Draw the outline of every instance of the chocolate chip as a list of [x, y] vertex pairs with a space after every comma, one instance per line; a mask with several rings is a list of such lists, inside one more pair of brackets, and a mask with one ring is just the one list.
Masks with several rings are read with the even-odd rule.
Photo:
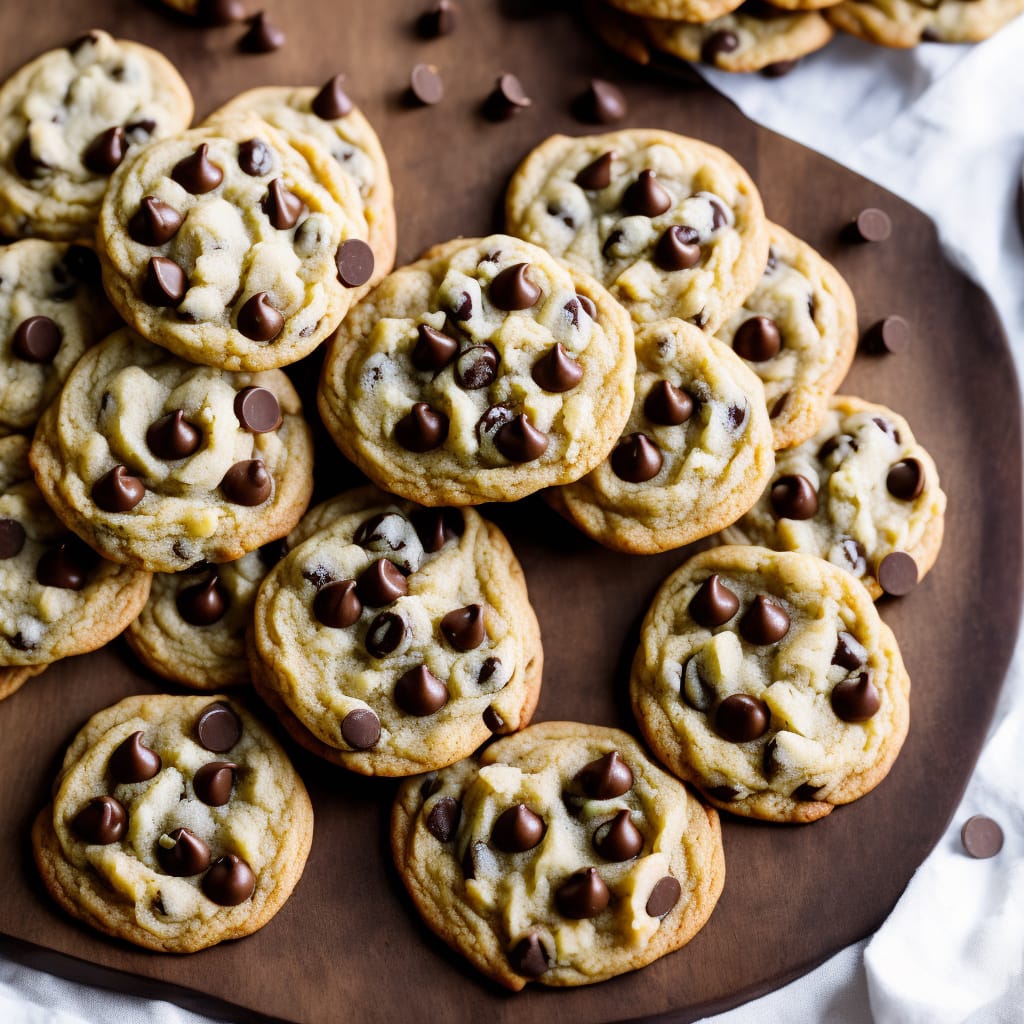
[[137, 477], [130, 475], [124, 465], [117, 465], [97, 480], [91, 490], [91, 498], [99, 508], [109, 513], [125, 513], [130, 511], [140, 503], [145, 495], [145, 487]]
[[818, 509], [818, 500], [816, 491], [810, 481], [802, 475], [794, 474], [781, 477], [771, 486], [770, 501], [774, 516], [779, 519], [805, 520], [813, 518]]
[[654, 886], [646, 904], [646, 913], [650, 916], [656, 918], [662, 918], [675, 906], [679, 899], [681, 892], [681, 885], [673, 876], [664, 876]]
[[56, 356], [62, 343], [62, 333], [58, 325], [50, 317], [37, 315], [28, 318], [21, 322], [14, 333], [12, 347], [14, 355], [25, 361], [38, 364], [51, 363]]
[[862, 543], [852, 538], [845, 538], [840, 545], [841, 551], [849, 566], [851, 572], [859, 576], [865, 574], [867, 570], [866, 553]]
[[591, 298], [578, 292], [575, 297], [567, 302], [563, 308], [568, 315], [573, 328], [579, 328], [580, 323], [579, 319], [581, 311], [587, 315], [592, 321], [596, 321], [597, 315], [597, 307]]
[[867, 721], [878, 712], [881, 702], [879, 692], [874, 685], [869, 672], [861, 672], [856, 676], [852, 676], [840, 682], [833, 688], [830, 699], [832, 708], [838, 718], [846, 722], [854, 723]]
[[774, 320], [763, 316], [748, 318], [739, 328], [734, 335], [733, 346], [736, 353], [745, 359], [754, 362], [763, 362], [776, 356], [782, 347], [782, 340], [780, 332]]
[[447, 686], [424, 666], [420, 665], [405, 672], [397, 681], [394, 691], [395, 704], [403, 711], [414, 716], [423, 717], [434, 714], [448, 703], [449, 693]]
[[875, 323], [864, 335], [864, 346], [868, 351], [878, 354], [885, 353], [894, 354], [902, 352], [909, 348], [912, 338], [911, 325], [902, 317], [893, 315]]
[[359, 575], [357, 583], [358, 594], [364, 605], [371, 607], [379, 607], [387, 605], [408, 594], [408, 584], [406, 578], [395, 564], [385, 557], [374, 562]]
[[207, 581], [181, 589], [176, 598], [176, 607], [181, 618], [189, 624], [200, 627], [212, 625], [221, 619], [226, 612], [228, 605], [227, 595], [221, 583], [219, 575], [214, 573]]
[[412, 101], [424, 105], [437, 105], [444, 97], [444, 82], [436, 65], [420, 63], [414, 66], [410, 75], [409, 95]]
[[203, 878], [202, 887], [204, 895], [213, 902], [222, 906], [237, 906], [249, 899], [255, 890], [256, 881], [255, 876], [247, 863], [234, 854], [226, 854], [217, 860]]
[[497, 878], [501, 870], [496, 857], [487, 844], [481, 841], [474, 841], [467, 846], [461, 864], [465, 879], [484, 878]]
[[661, 470], [663, 463], [663, 457], [658, 446], [642, 433], [637, 432], [626, 436], [619, 443], [610, 456], [610, 464], [613, 471], [620, 479], [633, 483], [641, 483], [653, 479]]
[[669, 272], [692, 268], [699, 262], [701, 255], [698, 232], [691, 227], [675, 225], [668, 228], [659, 239], [654, 254], [655, 262], [660, 269]]
[[117, 783], [131, 784], [146, 781], [154, 777], [161, 770], [162, 764], [160, 756], [142, 743], [143, 731], [136, 731], [121, 743], [110, 756], [107, 767], [112, 779]]
[[353, 104], [343, 88], [346, 77], [343, 73], [334, 76], [325, 83], [312, 101], [311, 108], [314, 114], [324, 120], [334, 120], [344, 117], [353, 110]]
[[16, 149], [13, 160], [15, 170], [23, 180], [32, 180], [40, 176], [42, 172], [48, 169], [48, 165], [34, 155], [29, 138], [26, 136]]
[[601, 191], [611, 183], [614, 154], [611, 150], [598, 157], [578, 172], [575, 178], [575, 183], [581, 188], [588, 191]]
[[226, 805], [230, 800], [235, 774], [239, 766], [231, 762], [214, 761], [202, 765], [196, 772], [193, 778], [193, 789], [196, 795], [205, 805], [218, 807]]
[[968, 819], [961, 828], [961, 840], [964, 848], [968, 855], [977, 859], [985, 859], [993, 857], [1001, 851], [1004, 841], [1003, 831], [997, 822], [985, 815], [975, 815]]
[[775, 419], [782, 413], [787, 403], [790, 396], [790, 392], [785, 392], [778, 398], [772, 406], [769, 413], [770, 419]]
[[91, 560], [95, 558], [94, 553], [81, 542], [74, 539], [60, 543], [42, 554], [37, 564], [36, 576], [39, 583], [45, 586], [81, 591], [85, 585], [87, 574]]
[[97, 175], [108, 175], [114, 171], [123, 160], [127, 147], [124, 127], [116, 126], [101, 132], [87, 147], [82, 157], [83, 166]]
[[917, 458], [909, 458], [893, 464], [887, 475], [886, 483], [889, 493], [900, 500], [911, 501], [922, 493], [925, 483], [925, 476], [923, 464]]
[[95, 252], [89, 246], [73, 244], [68, 247], [61, 263], [73, 278], [93, 286], [99, 286], [101, 282], [101, 270], [99, 260]]
[[739, 628], [742, 637], [749, 643], [762, 646], [777, 643], [788, 633], [790, 625], [789, 615], [777, 601], [762, 594], [758, 594], [740, 621]]
[[457, 28], [459, 7], [451, 0], [439, 0], [431, 8], [423, 12], [417, 21], [417, 27], [419, 34], [425, 38], [435, 38], [453, 33]]
[[369, 749], [376, 745], [380, 738], [381, 729], [378, 717], [371, 711], [367, 709], [357, 709], [348, 713], [343, 720], [341, 728], [343, 738], [350, 746], [357, 750], [364, 750]]
[[0, 518], [0, 560], [5, 560], [16, 556], [23, 548], [26, 538], [25, 530], [18, 521], [10, 518]]
[[622, 203], [624, 210], [629, 214], [653, 218], [669, 210], [672, 205], [672, 195], [658, 182], [654, 171], [646, 168], [640, 174], [637, 180], [626, 189]]
[[481, 666], [478, 673], [477, 682], [481, 686], [487, 683], [494, 675], [501, 666], [500, 658], [494, 657], [488, 657]]
[[242, 0], [199, 0], [196, 11], [196, 16], [198, 20], [207, 25], [222, 26], [245, 19], [245, 7]]
[[428, 831], [440, 842], [446, 843], [454, 839], [461, 817], [461, 805], [453, 797], [442, 797], [435, 804], [428, 815], [426, 825]]
[[159, 459], [173, 461], [190, 456], [201, 446], [202, 434], [196, 427], [185, 419], [183, 410], [177, 409], [161, 417], [148, 428], [146, 434], [146, 443], [151, 452]]
[[160, 246], [169, 241], [177, 232], [183, 221], [183, 217], [174, 208], [153, 196], [145, 196], [141, 202], [138, 210], [128, 221], [128, 233], [133, 240], [142, 245], [151, 246]]
[[760, 73], [763, 77], [772, 79], [782, 77], [790, 73], [796, 66], [800, 62], [796, 59], [775, 62], [767, 65], [760, 70]]
[[550, 961], [549, 955], [536, 933], [531, 932], [517, 943], [509, 954], [509, 962], [515, 972], [525, 977], [532, 978], [539, 978], [548, 970]]
[[495, 348], [489, 344], [470, 347], [460, 354], [456, 362], [455, 375], [457, 383], [466, 390], [477, 390], [488, 386], [497, 378], [499, 357]]
[[331, 628], [346, 628], [359, 620], [364, 606], [357, 593], [357, 585], [354, 580], [348, 579], [325, 583], [318, 591], [313, 602], [313, 612], [316, 619], [322, 624]]
[[875, 208], [866, 208], [856, 216], [849, 226], [847, 237], [852, 241], [873, 243], [887, 240], [892, 234], [892, 224], [890, 216], [882, 210]]
[[375, 658], [383, 658], [398, 648], [407, 633], [405, 623], [401, 616], [393, 612], [384, 612], [377, 615], [369, 625], [365, 639], [365, 646], [368, 652]]
[[272, 52], [282, 47], [286, 40], [285, 32], [269, 20], [265, 12], [260, 12], [253, 17], [249, 19], [249, 27], [238, 43], [239, 49], [243, 52], [257, 54]]
[[712, 65], [717, 64], [717, 57], [721, 54], [729, 53], [735, 51], [739, 45], [739, 38], [736, 33], [728, 30], [719, 30], [712, 33], [704, 42], [701, 48], [701, 60], [705, 63]]
[[803, 783], [795, 789], [791, 795], [792, 799], [802, 802], [815, 802], [821, 799], [822, 788], [809, 783]]
[[732, 743], [743, 743], [758, 739], [767, 731], [770, 723], [770, 712], [766, 704], [760, 699], [744, 694], [733, 694], [721, 702], [715, 715], [715, 728], [719, 735]]
[[905, 596], [916, 586], [919, 580], [919, 573], [917, 565], [911, 555], [901, 551], [896, 551], [888, 554], [882, 559], [876, 571], [876, 577], [880, 586], [885, 593], [892, 596]]
[[651, 389], [644, 402], [644, 414], [652, 422], [659, 425], [672, 426], [679, 425], [689, 420], [694, 410], [694, 402], [687, 393], [667, 380], [659, 380]]
[[590, 123], [609, 124], [615, 123], [625, 118], [628, 108], [624, 94], [616, 85], [606, 80], [594, 78], [590, 80], [588, 87], [575, 103], [574, 108], [581, 119]]
[[713, 574], [706, 579], [690, 602], [689, 611], [692, 618], [700, 625], [707, 628], [714, 628], [728, 622], [736, 613], [739, 607], [739, 598], [722, 583], [718, 574]]
[[610, 891], [594, 867], [590, 867], [574, 874], [555, 891], [555, 903], [559, 913], [564, 917], [572, 919], [586, 919], [598, 916], [608, 906], [610, 899]]
[[157, 858], [163, 871], [174, 877], [190, 877], [205, 871], [211, 860], [211, 852], [204, 840], [187, 828], [176, 828], [158, 840], [156, 848]]
[[261, 505], [270, 498], [273, 488], [273, 480], [263, 461], [259, 459], [238, 462], [229, 469], [222, 480], [220, 486], [225, 498], [232, 503], [249, 507]]
[[90, 31], [79, 36], [70, 43], [67, 48], [72, 55], [75, 55], [85, 46], [98, 44], [100, 37], [94, 32]]
[[122, 804], [112, 796], [93, 797], [77, 814], [73, 820], [72, 827], [78, 837], [88, 844], [107, 845], [119, 841], [127, 832], [128, 816], [126, 810]]
[[239, 149], [238, 161], [241, 171], [250, 176], [262, 176], [270, 173], [273, 166], [273, 156], [270, 148], [264, 141], [255, 138], [240, 144]]
[[412, 363], [417, 370], [428, 372], [438, 372], [446, 367], [457, 355], [459, 346], [457, 341], [449, 336], [425, 324], [419, 324], [418, 329], [418, 339], [411, 355]]
[[643, 846], [643, 836], [633, 823], [630, 812], [625, 809], [619, 811], [612, 820], [598, 827], [594, 834], [593, 845], [597, 852], [607, 860], [615, 862], [627, 861], [639, 855]]
[[490, 119], [496, 121], [506, 120], [532, 105], [532, 101], [526, 92], [519, 78], [513, 74], [505, 73], [498, 78], [494, 90], [484, 103], [484, 114]]
[[476, 423], [475, 430], [478, 440], [482, 441], [484, 437], [493, 435], [503, 426], [511, 421], [514, 417], [513, 409], [508, 404], [499, 403], [488, 408]]
[[450, 310], [452, 318], [458, 322], [466, 322], [471, 318], [473, 311], [473, 305], [472, 298], [468, 292], [463, 291], [460, 295], [454, 307]]
[[488, 293], [490, 300], [497, 309], [505, 311], [517, 311], [533, 307], [541, 299], [542, 291], [527, 275], [531, 264], [523, 262], [507, 268], [499, 273], [490, 284]]
[[479, 647], [483, 642], [486, 636], [484, 614], [484, 608], [479, 604], [473, 604], [448, 612], [440, 621], [440, 629], [448, 644], [457, 651], [466, 652]]
[[534, 381], [545, 391], [552, 393], [564, 393], [576, 387], [583, 378], [583, 368], [576, 360], [570, 357], [561, 343], [557, 343], [534, 363], [531, 373]]
[[499, 428], [495, 434], [494, 443], [499, 452], [512, 463], [522, 463], [533, 461], [541, 457], [547, 449], [549, 442], [548, 435], [533, 427], [526, 414], [520, 414]]
[[237, 314], [237, 329], [246, 337], [252, 340], [262, 342], [271, 341], [281, 333], [285, 320], [283, 316], [271, 303], [267, 292], [257, 292], [247, 300]]
[[209, 159], [209, 145], [202, 142], [194, 152], [177, 163], [171, 172], [171, 178], [188, 192], [194, 195], [206, 194], [218, 187], [223, 179], [223, 170]]
[[605, 800], [621, 796], [629, 791], [633, 784], [633, 774], [629, 766], [621, 757], [617, 751], [613, 751], [585, 765], [576, 776], [587, 796], [592, 799]]
[[851, 634], [841, 630], [837, 636], [837, 642], [831, 663], [842, 667], [850, 671], [858, 669], [866, 663], [868, 656], [866, 648]]
[[339, 281], [347, 288], [357, 288], [367, 283], [372, 277], [375, 264], [373, 251], [365, 241], [355, 238], [344, 241], [336, 252], [335, 260]]
[[541, 842], [546, 830], [544, 820], [531, 810], [522, 802], [504, 811], [495, 821], [491, 835], [491, 840], [498, 849], [507, 853], [525, 852], [534, 848]]
[[287, 230], [295, 226], [304, 208], [303, 201], [296, 195], [288, 190], [282, 178], [276, 178], [269, 183], [267, 196], [263, 199], [261, 207], [273, 227], [278, 230]]
[[505, 730], [506, 724], [501, 715], [495, 710], [493, 706], [489, 706], [483, 713], [483, 722], [493, 734], [500, 734]]
[[855, 438], [848, 434], [834, 435], [825, 441], [818, 450], [817, 458], [821, 463], [829, 462], [833, 468], [857, 451], [859, 447]]
[[199, 715], [196, 725], [196, 735], [200, 744], [206, 749], [216, 753], [229, 751], [240, 740], [242, 733], [242, 722], [236, 713], [224, 702], [218, 701], [207, 705]]
[[748, 407], [746, 403], [741, 407], [737, 405], [731, 405], [727, 411], [727, 420], [731, 429], [738, 430], [744, 423], [747, 417]]
[[151, 305], [158, 307], [173, 307], [180, 303], [188, 289], [189, 285], [185, 271], [175, 262], [169, 258], [156, 256], [149, 259], [141, 291], [143, 299]]
[[739, 795], [738, 790], [733, 787], [726, 785], [721, 785], [708, 788], [707, 793], [710, 798], [725, 803], [733, 802]]
[[695, 710], [702, 712], [708, 712], [714, 704], [716, 697], [715, 688], [702, 677], [700, 670], [700, 662], [696, 656], [691, 656], [683, 666], [680, 682], [680, 692], [684, 702]]
[[282, 416], [279, 402], [275, 394], [267, 388], [259, 386], [249, 386], [238, 392], [235, 397], [233, 405], [235, 415], [242, 429], [247, 432], [257, 434], [272, 432], [281, 426]]
[[448, 541], [461, 537], [465, 528], [463, 515], [459, 509], [449, 508], [431, 508], [429, 509], [418, 509], [411, 514], [411, 519], [425, 552], [434, 553], [440, 550]]
[[140, 144], [148, 143], [156, 129], [157, 125], [153, 119], [145, 118], [138, 121], [130, 122], [125, 124], [124, 128], [127, 139], [129, 143]]
[[888, 420], [880, 416], [872, 417], [872, 423], [878, 427], [894, 444], [899, 445], [901, 440], [899, 432], [893, 424]]

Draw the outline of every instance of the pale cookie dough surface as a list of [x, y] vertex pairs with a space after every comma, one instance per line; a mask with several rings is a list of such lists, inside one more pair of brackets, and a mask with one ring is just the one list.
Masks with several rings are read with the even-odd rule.
[[[746, 543], [816, 555], [856, 575], [876, 599], [883, 593], [876, 574], [883, 559], [892, 552], [903, 552], [914, 558], [919, 581], [935, 563], [942, 541], [946, 500], [933, 459], [915, 439], [907, 422], [892, 410], [852, 396], [833, 396], [826, 416], [814, 437], [795, 448], [776, 453], [776, 467], [772, 482], [752, 509], [723, 535], [731, 543]], [[784, 515], [785, 507], [773, 508], [772, 490], [782, 478], [802, 477], [814, 498], [795, 511], [806, 519]], [[920, 468], [921, 490], [915, 497], [899, 497], [888, 488], [889, 474], [894, 466], [912, 459]]]
[[[98, 260], [89, 248], [27, 238], [0, 249], [0, 430], [31, 430], [86, 348], [107, 334], [118, 321], [100, 286]], [[47, 340], [51, 337], [58, 339], [55, 347]]]
[[953, 43], [974, 42], [985, 40], [1024, 11], [1024, 0], [937, 0], [931, 3], [914, 0], [845, 0], [828, 12], [828, 18], [835, 27], [871, 42], [897, 48], [910, 48], [925, 40]]
[[[128, 698], [94, 715], [74, 739], [64, 759], [53, 802], [38, 815], [33, 831], [34, 856], [48, 891], [64, 909], [95, 929], [160, 952], [191, 952], [252, 933], [267, 923], [286, 901], [301, 876], [312, 840], [313, 814], [306, 790], [281, 746], [265, 728], [236, 702], [220, 699], [241, 728], [236, 743], [214, 750], [205, 745], [196, 725], [212, 702], [210, 696], [151, 695]], [[113, 797], [122, 807], [126, 820], [120, 836], [109, 842], [88, 842], [80, 833], [75, 818], [96, 797]], [[224, 905], [207, 896], [219, 859], [228, 855], [238, 857], [253, 873], [255, 885], [250, 896], [235, 905]], [[187, 828], [208, 848], [208, 864], [192, 875], [171, 875], [159, 852], [176, 829]], [[143, 781], [127, 781], [115, 752], [137, 732], [142, 747], [158, 757], [159, 770]], [[233, 764], [228, 802], [213, 807], [197, 794], [210, 795], [198, 773], [210, 761]], [[148, 755], [149, 771], [158, 765]]]
[[[421, 915], [436, 934], [492, 979], [516, 991], [531, 981], [556, 987], [591, 984], [641, 967], [686, 944], [707, 921], [721, 893], [725, 872], [718, 815], [689, 795], [685, 787], [654, 765], [634, 738], [618, 730], [574, 723], [542, 723], [489, 746], [478, 761], [468, 760], [427, 777], [408, 780], [400, 790], [392, 813], [392, 847], [396, 866]], [[540, 821], [544, 833], [534, 848], [508, 853], [495, 822], [521, 803]], [[618, 785], [594, 789], [583, 769], [615, 754]], [[599, 898], [567, 902], [566, 882], [590, 868], [600, 880], [592, 884]], [[616, 818], [630, 832], [633, 842], [602, 853], [598, 845]]]
[[[142, 336], [192, 361], [231, 370], [262, 370], [290, 364], [314, 350], [338, 326], [357, 292], [340, 281], [337, 254], [346, 241], [366, 238], [367, 230], [358, 193], [330, 154], [311, 138], [304, 141], [301, 152], [256, 115], [244, 115], [181, 134], [129, 155], [114, 174], [101, 210], [98, 237], [105, 286], [117, 310]], [[173, 234], [158, 244], [131, 227], [146, 198], [154, 197], [182, 221]], [[185, 276], [184, 287], [153, 302], [149, 282], [153, 258], [172, 261]], [[276, 227], [267, 207], [273, 182], [291, 196], [296, 209]], [[178, 173], [188, 188], [173, 177], [181, 162], [194, 159], [205, 144], [208, 169], [200, 175]], [[270, 309], [261, 315], [261, 331], [250, 325], [261, 296]], [[256, 159], [245, 148], [255, 140], [261, 148]]]
[[829, 398], [841, 384], [855, 356], [858, 339], [857, 311], [852, 292], [839, 272], [809, 246], [778, 225], [771, 224], [768, 267], [755, 289], [717, 333], [718, 340], [735, 347], [739, 331], [739, 351], [746, 352], [748, 333], [757, 325], [743, 326], [756, 317], [771, 320], [780, 341], [778, 353], [768, 358], [746, 360], [763, 384], [776, 449], [792, 447], [813, 436], [825, 415]]
[[[716, 147], [665, 131], [637, 129], [580, 137], [552, 136], [529, 154], [513, 177], [506, 198], [507, 230], [537, 244], [601, 281], [639, 324], [676, 316], [714, 333], [753, 288], [765, 267], [768, 247], [766, 223], [760, 196], [750, 177], [731, 156]], [[682, 230], [699, 250], [690, 266], [679, 269], [661, 269], [658, 249], [671, 229]], [[610, 152], [612, 157], [607, 186], [586, 188], [576, 182], [579, 173]], [[655, 173], [655, 204], [648, 205], [641, 201], [645, 171]], [[652, 216], [637, 211], [663, 211]]]
[[[637, 553], [652, 553], [681, 547], [736, 521], [757, 499], [771, 475], [774, 462], [771, 430], [759, 379], [726, 346], [681, 320], [669, 320], [639, 329], [636, 336], [637, 363], [636, 399], [622, 438], [610, 457], [583, 480], [545, 493], [549, 503], [590, 536], [611, 548]], [[666, 384], [683, 393], [687, 419], [670, 424], [653, 403]]]
[[[420, 261], [395, 271], [349, 314], [330, 346], [317, 396], [323, 420], [343, 453], [382, 487], [427, 505], [507, 501], [584, 476], [606, 456], [627, 418], [633, 397], [634, 354], [633, 330], [627, 314], [596, 281], [570, 269], [539, 248], [507, 235], [458, 240], [430, 250]], [[443, 333], [451, 352], [418, 369], [419, 347], [427, 330]], [[577, 377], [556, 392], [537, 365], [560, 354]], [[414, 418], [428, 406], [433, 432], [409, 435]], [[506, 311], [510, 293], [533, 304]], [[519, 271], [526, 276], [517, 289], [513, 279]]]
[[[716, 805], [741, 815], [783, 822], [811, 822], [870, 791], [886, 776], [902, 745], [908, 729], [910, 682], [892, 631], [882, 622], [865, 588], [847, 573], [812, 556], [741, 546], [714, 548], [691, 559], [665, 581], [646, 616], [630, 680], [632, 706], [643, 733], [655, 753], [677, 776], [698, 786]], [[731, 609], [723, 606], [716, 625], [697, 609], [711, 578], [733, 597]], [[785, 629], [758, 633], [758, 601], [766, 597], [788, 623]], [[843, 702], [837, 697], [859, 682], [868, 691]]]
[[689, 22], [706, 22], [725, 14], [739, 6], [742, 0], [608, 0], [611, 6], [634, 15], [653, 18], [659, 18]]
[[[250, 652], [254, 683], [296, 738], [317, 754], [361, 774], [406, 775], [441, 767], [469, 755], [495, 732], [511, 732], [528, 723], [538, 699], [543, 658], [537, 621], [529, 601], [521, 568], [502, 533], [472, 510], [426, 510], [364, 487], [324, 504], [289, 537], [290, 552], [270, 573], [258, 593]], [[474, 638], [463, 632], [460, 648], [446, 631], [447, 615], [476, 606], [484, 624]], [[344, 581], [354, 581], [354, 614], [341, 619], [324, 614], [322, 602], [347, 589]], [[373, 584], [375, 573], [386, 571], [401, 581], [397, 590]], [[434, 679], [430, 692], [414, 679], [425, 668]]]
[[[299, 520], [312, 492], [312, 439], [295, 390], [280, 370], [258, 374], [232, 373], [186, 363], [124, 329], [88, 351], [76, 367], [60, 395], [40, 422], [30, 454], [37, 481], [59, 518], [110, 559], [156, 572], [177, 572], [200, 561], [229, 562], [286, 533]], [[253, 386], [268, 390], [276, 398], [282, 419], [279, 428], [256, 434], [244, 428], [235, 409], [240, 392]], [[149, 428], [180, 411], [196, 437], [194, 452], [181, 458], [160, 457], [150, 448]], [[119, 511], [96, 503], [118, 466], [125, 467], [125, 495], [141, 499]]]
[[109, 129], [122, 128], [128, 152], [185, 129], [191, 121], [194, 107], [189, 89], [174, 67], [156, 50], [94, 30], [66, 47], [48, 52], [21, 68], [0, 89], [0, 233], [15, 236], [33, 235], [67, 241], [91, 239], [110, 172], [90, 169], [83, 161], [95, 140]]
[[396, 222], [392, 184], [386, 157], [373, 127], [360, 110], [354, 107], [341, 118], [323, 119], [313, 111], [313, 102], [320, 91], [315, 87], [262, 87], [242, 93], [207, 117], [207, 124], [226, 119], [230, 120], [248, 112], [257, 114], [287, 137], [288, 141], [301, 151], [306, 137], [312, 137], [331, 154], [343, 172], [352, 180], [361, 198], [368, 231], [367, 239], [374, 253], [374, 272], [366, 287], [374, 286], [393, 269], [396, 247]]
[[0, 440], [0, 667], [0, 698], [11, 694], [28, 679], [56, 660], [99, 648], [119, 634], [142, 610], [150, 589], [150, 575], [100, 558], [74, 535], [49, 510], [34, 482], [27, 458], [30, 441], [22, 436], [11, 436]]

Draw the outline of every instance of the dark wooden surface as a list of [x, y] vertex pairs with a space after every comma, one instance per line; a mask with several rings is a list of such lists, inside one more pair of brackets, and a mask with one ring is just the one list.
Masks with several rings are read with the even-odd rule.
[[[0, 706], [0, 879], [0, 930], [17, 939], [16, 954], [58, 972], [117, 988], [160, 994], [231, 1017], [258, 1014], [299, 1020], [581, 1022], [670, 1016], [681, 1021], [740, 1002], [799, 974], [880, 924], [944, 828], [971, 771], [1012, 650], [1021, 598], [1021, 433], [1016, 381], [1006, 344], [987, 298], [943, 260], [930, 221], [900, 200], [821, 157], [749, 123], [721, 98], [703, 88], [650, 79], [607, 58], [564, 12], [517, 17], [517, 5], [467, 0], [458, 34], [425, 44], [411, 30], [422, 0], [270, 0], [269, 11], [289, 33], [286, 48], [271, 56], [241, 57], [232, 50], [238, 28], [199, 32], [132, 0], [36, 0], [0, 6], [1, 73], [95, 25], [159, 47], [178, 64], [195, 93], [199, 117], [243, 88], [269, 83], [318, 83], [340, 69], [348, 72], [351, 93], [377, 126], [390, 159], [397, 191], [400, 260], [407, 261], [432, 242], [493, 228], [506, 178], [529, 149], [552, 131], [588, 131], [570, 117], [570, 103], [595, 72], [620, 81], [631, 103], [628, 125], [670, 128], [726, 147], [752, 172], [762, 189], [769, 215], [816, 246], [848, 277], [858, 301], [862, 329], [890, 312], [904, 315], [915, 328], [911, 352], [884, 358], [859, 356], [845, 389], [900, 410], [935, 457], [949, 498], [945, 547], [934, 573], [908, 598], [880, 606], [902, 645], [913, 683], [910, 739], [888, 779], [867, 798], [809, 827], [777, 827], [726, 819], [724, 833], [728, 873], [724, 895], [709, 924], [687, 948], [635, 974], [576, 991], [529, 990], [513, 998], [479, 977], [420, 925], [389, 862], [385, 830], [393, 783], [357, 778], [294, 750], [315, 802], [317, 830], [305, 876], [281, 914], [255, 936], [187, 957], [159, 956], [95, 935], [58, 912], [36, 880], [26, 838], [68, 741], [90, 714], [127, 694], [160, 687], [131, 661], [123, 645], [55, 666]], [[536, 499], [488, 511], [507, 531], [522, 560], [543, 628], [547, 669], [537, 719], [567, 718], [632, 728], [626, 697], [627, 674], [640, 618], [660, 580], [684, 559], [682, 551], [648, 559], [606, 553], [573, 532]], [[512, 123], [495, 125], [480, 119], [478, 109], [498, 72], [519, 72], [536, 102]], [[854, 247], [839, 242], [839, 227], [866, 204], [885, 207], [895, 223], [894, 237], [883, 245]], [[438, 108], [411, 111], [401, 101], [413, 62], [438, 63], [449, 91]], [[329, 494], [352, 476], [327, 445], [318, 464], [319, 490]]]

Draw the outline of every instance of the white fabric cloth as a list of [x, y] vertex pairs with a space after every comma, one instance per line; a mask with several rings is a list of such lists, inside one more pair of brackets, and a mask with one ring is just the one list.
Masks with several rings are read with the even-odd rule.
[[[706, 71], [708, 79], [753, 119], [822, 152], [906, 198], [933, 216], [949, 256], [989, 292], [1002, 318], [1020, 366], [1024, 356], [1024, 249], [1014, 204], [1024, 155], [1024, 21], [1023, 17], [986, 43], [973, 47], [922, 46], [911, 52], [887, 51], [844, 37], [800, 64], [790, 76], [773, 81]], [[872, 939], [850, 947], [792, 985], [712, 1019], [715, 1024], [836, 1024], [1024, 1024], [1024, 652], [1018, 647], [990, 736], [962, 802], [940, 842], [915, 875], [892, 915]], [[142, 1000], [59, 980], [22, 964], [16, 948], [0, 942], [0, 1020], [7, 1024], [72, 1024], [101, 1020], [119, 1024], [206, 1024], [206, 1019], [161, 1002]], [[1006, 839], [1001, 854], [979, 862], [964, 856], [958, 835], [964, 820], [981, 812], [1001, 823]]]

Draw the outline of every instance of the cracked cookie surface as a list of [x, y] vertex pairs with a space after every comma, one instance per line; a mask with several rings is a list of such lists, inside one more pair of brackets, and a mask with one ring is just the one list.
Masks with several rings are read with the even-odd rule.
[[874, 43], [897, 48], [909, 48], [926, 41], [960, 43], [984, 41], [1024, 11], [1024, 0], [933, 0], [844, 0], [826, 14], [831, 23], [846, 32]]

